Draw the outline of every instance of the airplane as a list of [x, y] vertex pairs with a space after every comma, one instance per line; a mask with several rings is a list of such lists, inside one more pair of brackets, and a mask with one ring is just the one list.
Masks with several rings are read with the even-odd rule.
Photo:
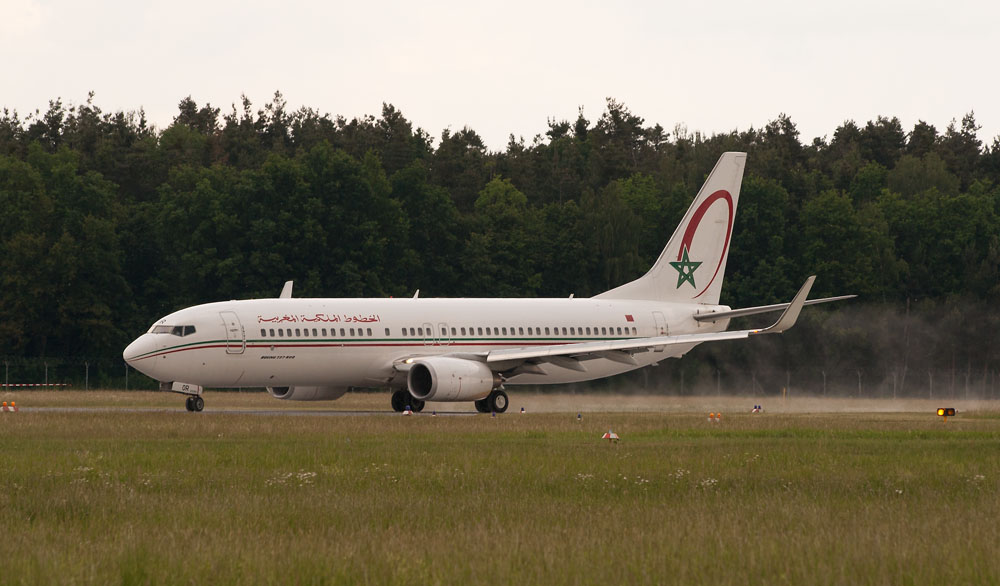
[[[816, 276], [810, 276], [790, 302], [735, 310], [719, 302], [747, 153], [723, 153], [658, 258], [646, 274], [633, 281], [589, 298], [500, 299], [496, 298], [419, 298], [419, 291], [411, 298], [292, 298], [292, 281], [287, 282], [278, 298], [215, 302], [182, 309], [161, 318], [122, 352], [126, 363], [161, 383], [159, 389], [187, 395], [186, 409], [202, 412], [204, 387], [264, 387], [276, 399], [299, 401], [336, 400], [351, 388], [390, 387], [392, 409], [421, 411], [427, 402], [473, 402], [477, 411], [503, 413], [509, 405], [506, 386], [572, 383], [611, 376], [684, 355], [698, 344], [780, 333], [794, 325], [803, 306], [846, 299], [855, 295], [806, 300]], [[731, 318], [782, 311], [776, 322], [762, 329], [726, 331]]]

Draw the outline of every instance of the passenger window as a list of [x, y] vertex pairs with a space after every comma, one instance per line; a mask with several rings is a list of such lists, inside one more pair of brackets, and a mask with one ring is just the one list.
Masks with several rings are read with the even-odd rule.
[[410, 329], [409, 327], [410, 336], [415, 336], [415, 329], [411, 327]]
[[503, 327], [502, 330], [503, 335], [507, 336], [507, 328], [505, 327]]
[[587, 327], [586, 330], [586, 335], [590, 336], [589, 335], [591, 334], [591, 330], [590, 327]]
[[466, 329], [465, 327], [461, 327], [460, 331], [462, 336], [465, 336], [466, 334]]
[[346, 336], [345, 330], [344, 328], [340, 328], [340, 336], [342, 337]]
[[369, 337], [373, 336], [371, 328], [366, 328], [366, 335]]
[[482, 336], [483, 334], [483, 329], [484, 328], [480, 327], [478, 329], [478, 335]]
[[355, 336], [355, 330], [354, 328], [350, 328], [350, 336]]
[[295, 335], [296, 337], [300, 337], [301, 336], [300, 329], [296, 328], [295, 331]]
[[317, 330], [318, 329], [314, 328], [312, 330], [312, 335], [315, 337], [319, 336], [318, 335]]
[[278, 329], [278, 335], [279, 337], [283, 337], [283, 334], [284, 330]]
[[270, 329], [269, 333], [271, 338], [275, 336], [275, 331], [274, 329]]
[[601, 329], [601, 333], [602, 335], [606, 335], [607, 331], [606, 332], [606, 327], [602, 327]]
[[325, 337], [327, 336], [327, 332], [326, 328], [322, 328], [321, 330], [321, 334], [324, 338]]
[[528, 334], [529, 336], [533, 335], [533, 329], [532, 327], [528, 327]]
[[567, 335], [567, 328], [565, 327], [562, 328], [562, 333], [564, 336]]
[[451, 334], [452, 336], [456, 336], [457, 335], [455, 326], [454, 328], [453, 326], [451, 329]]
[[402, 336], [405, 337], [407, 336], [407, 330], [404, 326], [404, 328], [401, 328]]
[[620, 327], [618, 327], [617, 330], [618, 335], [622, 335], [622, 328]]
[[417, 330], [418, 335], [423, 336], [424, 334], [423, 329], [422, 327], [418, 327]]
[[637, 335], [636, 328], [634, 326], [630, 329], [632, 329], [632, 335]]
[[546, 336], [550, 334], [550, 331], [548, 327], [546, 327], [544, 331]]
[[292, 337], [292, 330], [293, 329], [290, 328], [286, 329], [287, 337]]
[[[518, 330], [518, 334], [520, 335], [524, 335], [524, 331], [523, 327], [519, 327]], [[529, 329], [530, 331], [530, 328]]]
[[570, 328], [570, 333], [571, 335], [575, 335], [575, 328], [571, 327]]
[[263, 337], [266, 337], [266, 330], [264, 329], [262, 329], [260, 330], [261, 334], [259, 334]]
[[390, 335], [390, 331], [389, 328], [385, 328], [385, 336], [389, 336]]

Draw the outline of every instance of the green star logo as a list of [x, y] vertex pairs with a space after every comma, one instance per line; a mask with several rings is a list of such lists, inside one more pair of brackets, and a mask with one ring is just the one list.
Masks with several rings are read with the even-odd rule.
[[703, 263], [689, 260], [688, 250], [685, 245], [682, 252], [682, 261], [668, 263], [679, 272], [676, 288], [680, 288], [685, 282], [689, 282], [693, 288], [697, 288], [694, 279], [694, 271]]

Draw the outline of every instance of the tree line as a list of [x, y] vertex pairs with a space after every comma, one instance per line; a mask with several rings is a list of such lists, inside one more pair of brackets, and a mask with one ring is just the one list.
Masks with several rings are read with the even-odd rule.
[[[819, 275], [813, 296], [859, 293], [851, 309], [818, 311], [815, 339], [703, 352], [692, 368], [734, 361], [747, 366], [778, 350], [790, 361], [810, 359], [809, 350], [846, 337], [853, 341], [831, 354], [857, 353], [858, 360], [933, 360], [941, 366], [965, 360], [987, 369], [997, 366], [998, 352], [986, 327], [997, 324], [1000, 277], [1000, 137], [984, 145], [973, 112], [941, 129], [922, 121], [906, 130], [895, 116], [842, 124], [830, 135], [804, 143], [792, 119], [782, 114], [762, 127], [708, 135], [649, 123], [612, 98], [594, 122], [581, 110], [575, 120], [548, 120], [543, 132], [529, 139], [511, 136], [503, 151], [490, 151], [473, 128], [446, 129], [435, 139], [388, 103], [379, 115], [348, 119], [307, 108], [290, 111], [280, 93], [258, 108], [245, 97], [227, 111], [184, 97], [172, 122], [163, 130], [150, 124], [142, 110], [103, 112], [91, 95], [83, 105], [65, 105], [60, 99], [27, 116], [4, 109], [0, 126], [0, 355], [15, 357], [74, 356], [113, 357], [155, 319], [177, 308], [213, 300], [275, 296], [286, 279], [296, 280], [296, 296], [404, 296], [419, 288], [422, 296], [590, 296], [637, 277], [649, 268], [722, 151], [749, 152], [722, 300], [734, 307], [786, 301], [809, 273]], [[844, 311], [894, 316], [882, 330], [850, 339], [854, 325], [837, 324]], [[892, 334], [908, 319], [943, 327], [907, 327], [906, 337]], [[985, 336], [972, 345], [965, 338], [971, 330]]]

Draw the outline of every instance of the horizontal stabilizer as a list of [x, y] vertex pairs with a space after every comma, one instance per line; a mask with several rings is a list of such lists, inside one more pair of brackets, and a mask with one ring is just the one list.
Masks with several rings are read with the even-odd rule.
[[[789, 307], [790, 303], [780, 303], [771, 305], [699, 314], [693, 316], [696, 321], [703, 322], [714, 322], [720, 320], [766, 313], [783, 310]], [[818, 299], [808, 300], [803, 303], [806, 306], [838, 301], [849, 299], [857, 297], [857, 295], [844, 295], [834, 297]]]

